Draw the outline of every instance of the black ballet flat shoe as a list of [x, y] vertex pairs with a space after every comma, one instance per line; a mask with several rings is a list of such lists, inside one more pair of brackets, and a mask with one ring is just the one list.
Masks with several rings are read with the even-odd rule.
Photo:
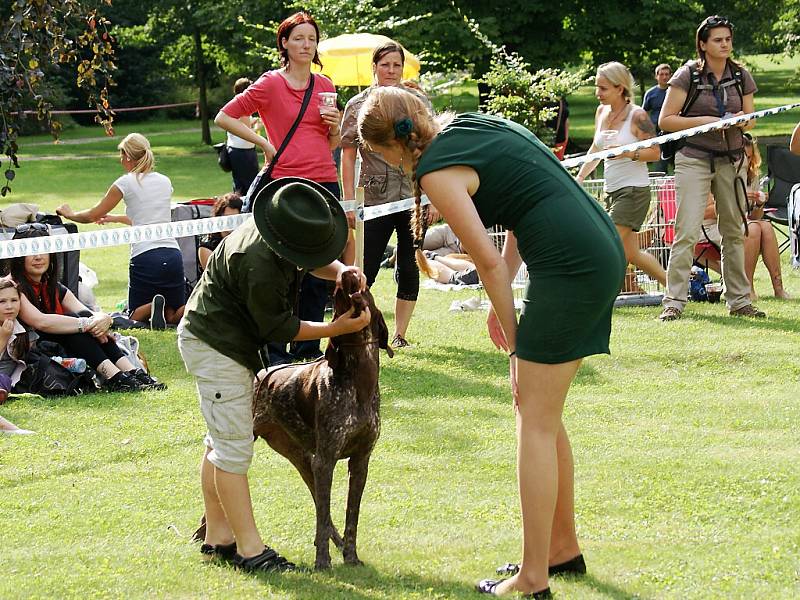
[[[480, 593], [492, 595], [497, 595], [496, 591], [499, 584], [506, 580], [503, 579], [499, 580], [485, 579], [479, 582], [476, 586], [476, 590]], [[544, 600], [553, 598], [549, 587], [542, 590], [523, 595], [522, 598], [536, 600]]]
[[[586, 566], [582, 553], [565, 562], [549, 566], [548, 571], [549, 576], [556, 576], [560, 575], [567, 576], [580, 576], [586, 574]], [[497, 574], [504, 575], [513, 576], [519, 571], [520, 565], [516, 563], [507, 563], [496, 569]]]
[[232, 562], [236, 556], [237, 546], [235, 540], [233, 543], [225, 545], [221, 544], [215, 545], [203, 543], [200, 548], [200, 553], [209, 559], [219, 558], [227, 562]]

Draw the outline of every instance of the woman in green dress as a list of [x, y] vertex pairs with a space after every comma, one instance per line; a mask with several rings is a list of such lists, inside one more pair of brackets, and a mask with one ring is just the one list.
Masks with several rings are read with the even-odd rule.
[[[492, 305], [487, 324], [492, 342], [510, 355], [510, 382], [516, 410], [519, 488], [523, 526], [523, 557], [518, 572], [506, 580], [483, 580], [478, 585], [479, 591], [497, 595], [521, 592], [536, 598], [549, 598], [548, 572], [586, 572], [574, 526], [573, 462], [569, 441], [561, 419], [566, 394], [584, 356], [608, 352], [613, 303], [623, 279], [626, 262], [618, 232], [603, 210], [562, 167], [552, 152], [525, 128], [501, 118], [475, 113], [433, 118], [419, 99], [398, 88], [379, 88], [367, 99], [358, 117], [360, 139], [394, 165], [404, 165], [413, 171], [417, 201], [415, 236], [421, 239], [420, 198], [423, 191], [452, 228], [475, 263]], [[531, 278], [518, 324], [515, 312], [511, 282], [524, 259]], [[509, 232], [502, 254], [496, 250], [485, 229], [499, 223]]]

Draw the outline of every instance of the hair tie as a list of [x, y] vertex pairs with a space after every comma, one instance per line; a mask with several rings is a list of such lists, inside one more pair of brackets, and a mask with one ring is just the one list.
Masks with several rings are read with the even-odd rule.
[[409, 117], [405, 117], [395, 122], [394, 127], [394, 131], [397, 138], [405, 138], [409, 136], [413, 130], [413, 122]]

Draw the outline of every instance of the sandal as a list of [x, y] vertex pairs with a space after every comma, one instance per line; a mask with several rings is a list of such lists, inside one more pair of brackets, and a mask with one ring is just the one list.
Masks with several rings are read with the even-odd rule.
[[215, 558], [219, 558], [227, 562], [232, 562], [237, 555], [236, 552], [237, 548], [236, 541], [226, 545], [221, 544], [215, 545], [203, 543], [199, 549], [202, 555], [210, 560]]
[[[549, 576], [563, 575], [570, 576], [577, 576], [586, 574], [586, 566], [582, 553], [565, 562], [549, 566], [548, 571]], [[507, 563], [495, 569], [499, 575], [514, 575], [519, 571], [520, 565], [516, 563]]]
[[[506, 580], [498, 580], [486, 579], [480, 581], [476, 586], [477, 591], [484, 594], [497, 595], [496, 590], [499, 584]], [[540, 600], [552, 599], [552, 594], [549, 587], [542, 590], [525, 594], [521, 597], [525, 599]]]
[[254, 572], [258, 571], [265, 572], [278, 572], [293, 571], [297, 570], [297, 566], [278, 554], [275, 550], [265, 546], [264, 551], [260, 554], [252, 557], [244, 558], [236, 553], [232, 561], [236, 568], [249, 572]]

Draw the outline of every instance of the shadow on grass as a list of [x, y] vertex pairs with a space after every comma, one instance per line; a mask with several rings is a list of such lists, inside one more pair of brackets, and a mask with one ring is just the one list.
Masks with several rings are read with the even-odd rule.
[[[132, 462], [145, 463], [155, 457], [166, 456], [172, 453], [176, 447], [198, 447], [198, 439], [190, 438], [179, 444], [173, 439], [165, 440], [159, 445], [148, 444], [147, 447], [135, 450], [121, 451], [110, 455], [102, 453], [87, 455], [87, 460], [76, 464], [72, 463], [62, 468], [49, 468], [46, 473], [27, 473], [16, 479], [8, 479], [2, 484], [2, 489], [9, 489], [21, 486], [28, 483], [44, 481], [61, 477], [67, 475], [74, 475], [89, 472], [101, 471], [111, 465]], [[58, 442], [53, 438], [50, 443]]]
[[[287, 598], [302, 599], [324, 599], [344, 598], [356, 600], [366, 600], [377, 597], [406, 598], [414, 594], [424, 597], [473, 600], [480, 597], [472, 585], [463, 582], [423, 576], [410, 573], [384, 573], [368, 565], [357, 567], [335, 564], [331, 571], [284, 574], [243, 574], [267, 584], [273, 591], [285, 593]], [[590, 574], [581, 578], [565, 579], [600, 593], [605, 597], [620, 600], [633, 598], [644, 599], [640, 594], [634, 594], [615, 585], [598, 579]], [[558, 578], [553, 588], [558, 591]]]
[[800, 333], [800, 323], [796, 318], [780, 317], [771, 317], [769, 316], [765, 319], [756, 319], [744, 317], [734, 317], [727, 315], [719, 315], [695, 314], [690, 312], [689, 314], [684, 313], [683, 318], [711, 323], [731, 329], [743, 330], [755, 328], [767, 331], [779, 331], [789, 333]]
[[639, 593], [634, 594], [624, 590], [613, 584], [598, 579], [591, 574], [587, 574], [578, 580], [582, 585], [598, 592], [609, 598], [617, 600], [628, 600], [632, 598], [639, 600], [645, 600], [646, 596], [643, 596]]

